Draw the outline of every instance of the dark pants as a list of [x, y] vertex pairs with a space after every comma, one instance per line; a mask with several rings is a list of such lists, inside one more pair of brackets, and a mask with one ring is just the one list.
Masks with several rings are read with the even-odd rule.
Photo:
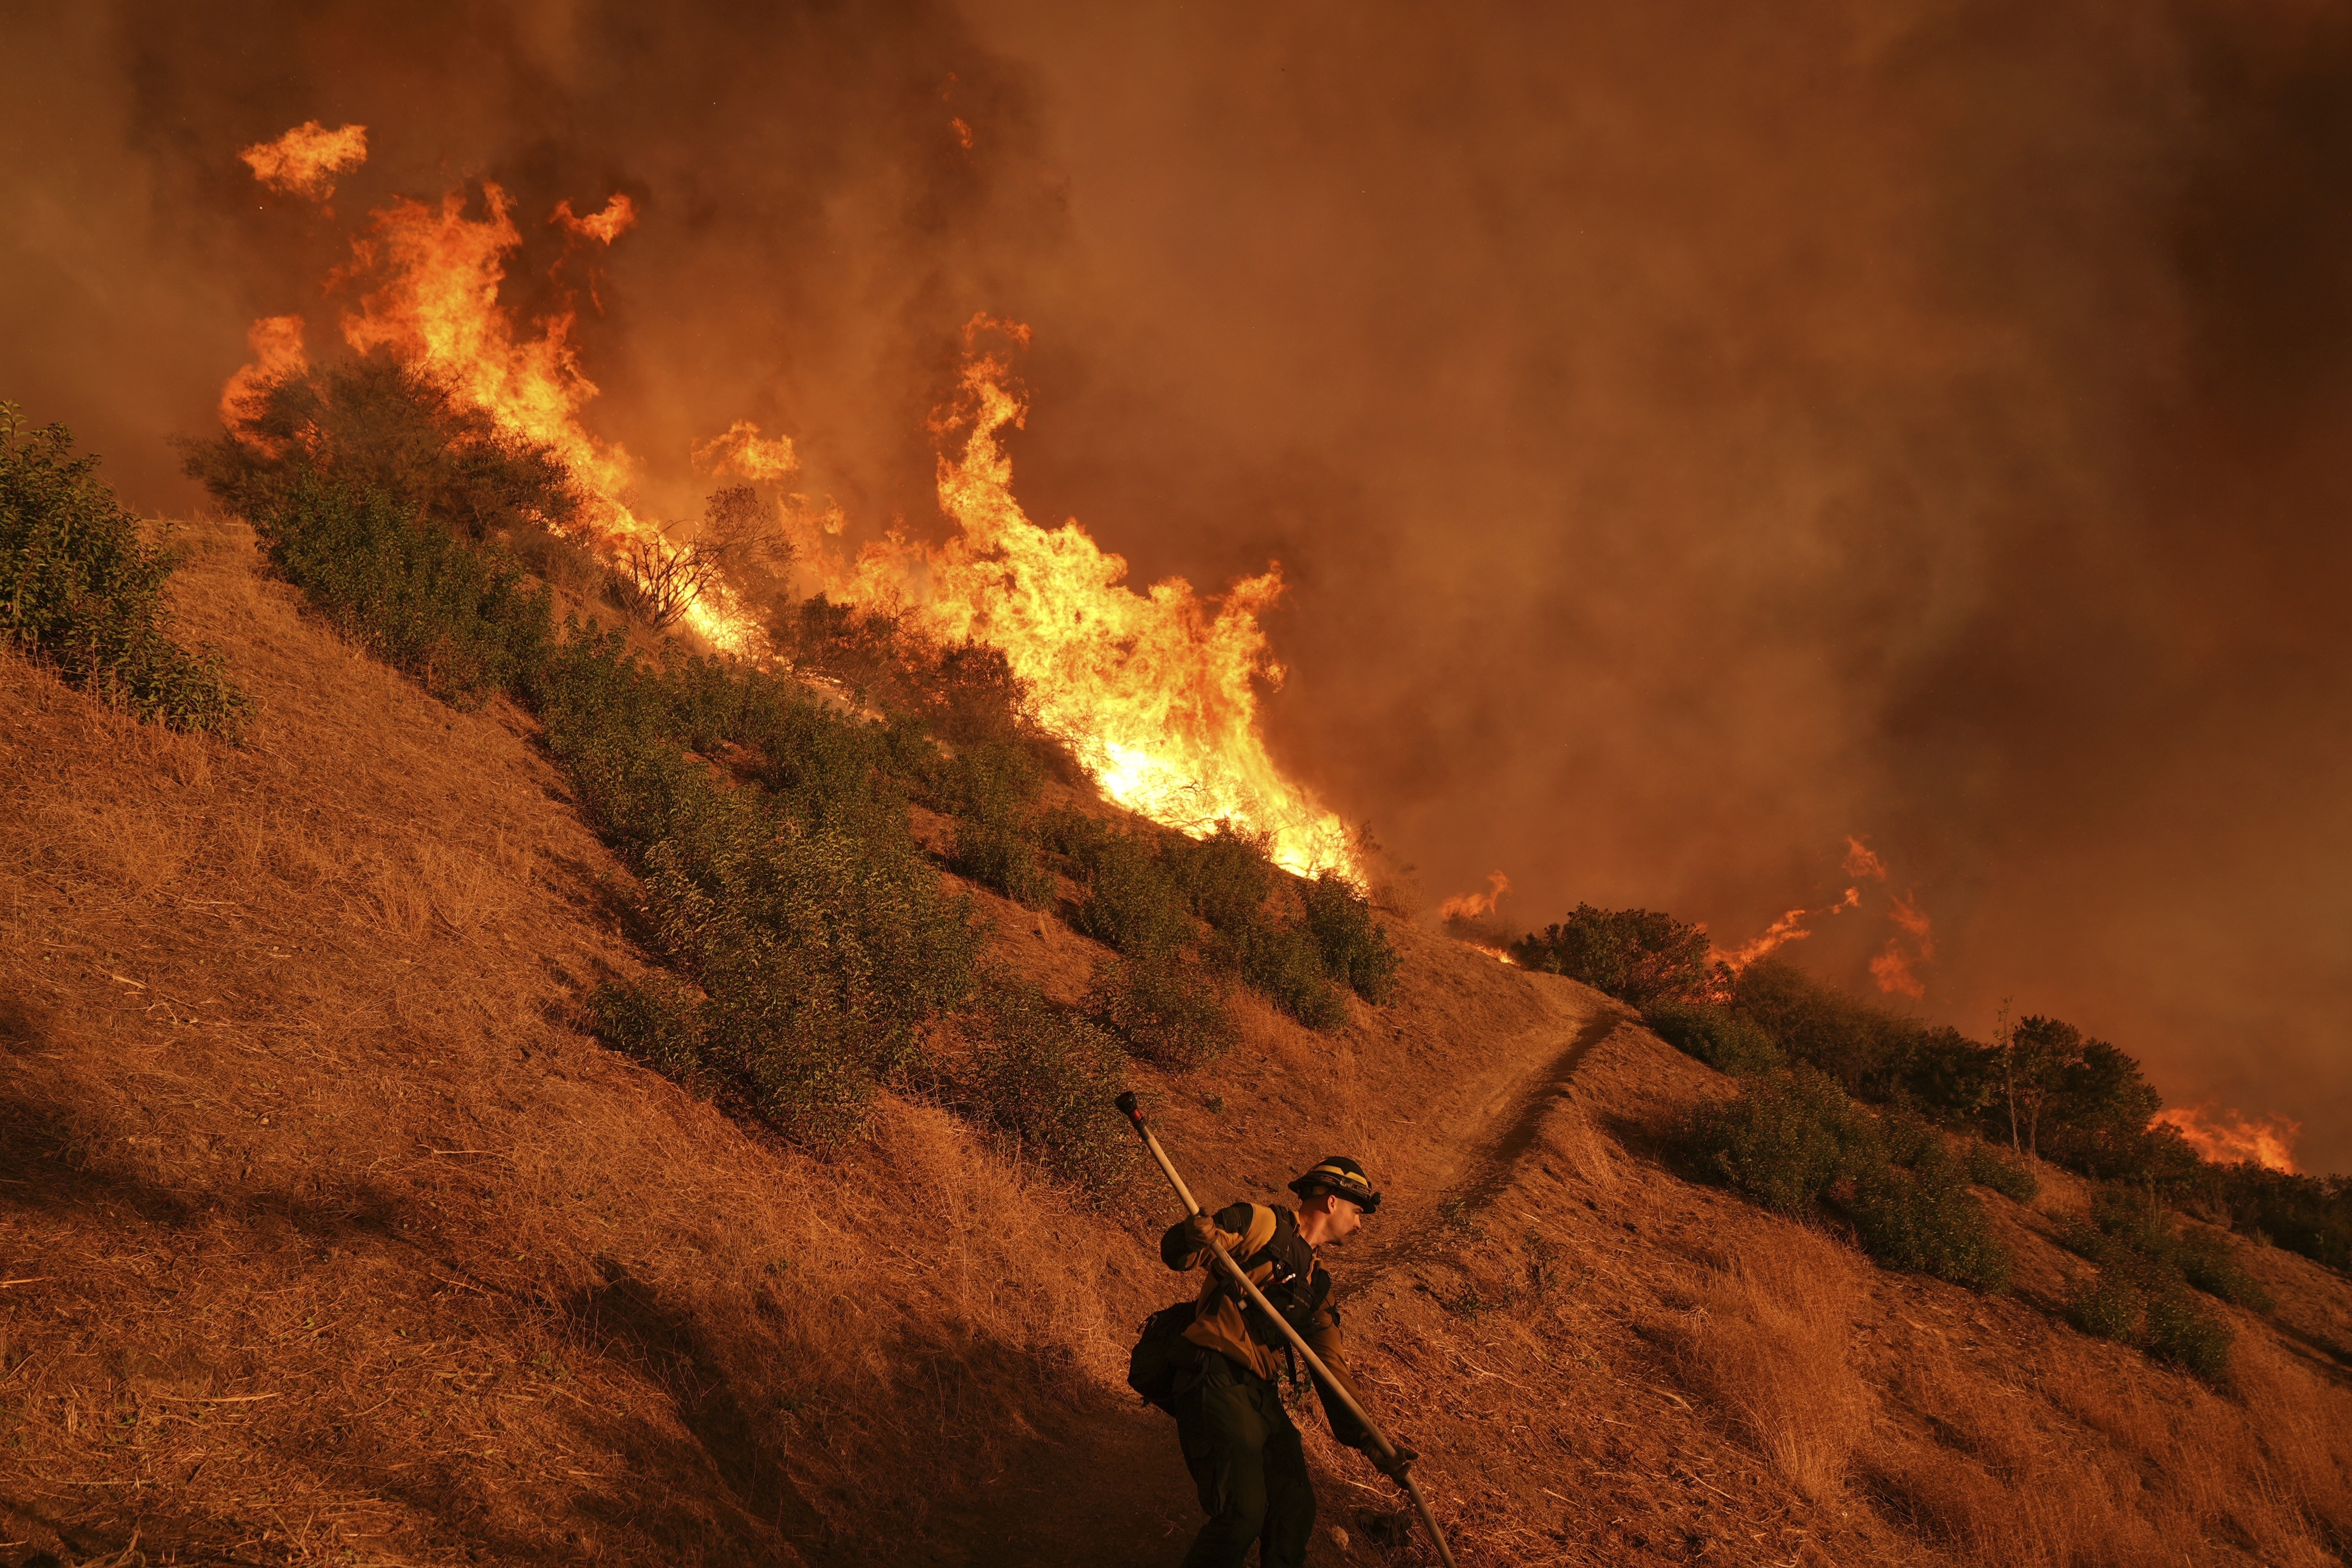
[[1262, 1568], [1301, 1568], [1313, 1527], [1316, 1504], [1298, 1433], [1284, 1409], [1277, 1386], [1240, 1369], [1221, 1353], [1203, 1352], [1202, 1367], [1175, 1397], [1176, 1413], [1184, 1458], [1208, 1520], [1184, 1560], [1184, 1568], [1243, 1568], [1253, 1542], [1263, 1542]]

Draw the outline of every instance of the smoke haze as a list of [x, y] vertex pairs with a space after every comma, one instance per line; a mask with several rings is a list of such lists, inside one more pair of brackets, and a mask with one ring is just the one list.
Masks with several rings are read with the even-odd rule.
[[[1673, 910], [1736, 946], [1792, 906], [1831, 907], [1856, 833], [1889, 871], [1789, 955], [1864, 990], [1906, 894], [1935, 922], [1917, 1010], [1983, 1037], [1999, 1005], [2062, 1016], [2142, 1057], [2168, 1099], [2296, 1117], [2308, 1165], [2352, 1166], [2352, 25], [2303, 4], [1782, 5], [1118, 7], [996, 2], [967, 7], [454, 6], [59, 7], [24, 26], [0, 71], [9, 227], [0, 237], [0, 394], [72, 426], [139, 505], [194, 505], [161, 437], [204, 429], [254, 317], [301, 311], [321, 348], [348, 299], [320, 292], [369, 207], [490, 177], [514, 195], [526, 241], [508, 296], [539, 310], [580, 297], [590, 426], [639, 457], [656, 510], [698, 510], [686, 448], [747, 417], [797, 442], [811, 490], [836, 498], [860, 529], [937, 527], [925, 417], [951, 376], [956, 328], [983, 309], [1035, 328], [1015, 486], [1040, 521], [1075, 515], [1146, 579], [1181, 574], [1206, 588], [1279, 557], [1294, 593], [1271, 629], [1289, 680], [1269, 705], [1276, 755], [1351, 819], [1368, 819], [1434, 901], [1510, 878], [1499, 915], [1539, 925], [1579, 900]], [[260, 188], [236, 153], [307, 120], [368, 126], [369, 158], [320, 206]], [[591, 212], [617, 191], [637, 204], [635, 230], [564, 265], [555, 203]]]

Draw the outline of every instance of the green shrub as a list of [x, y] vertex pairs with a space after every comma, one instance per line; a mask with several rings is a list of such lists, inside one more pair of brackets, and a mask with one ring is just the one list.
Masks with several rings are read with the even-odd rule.
[[285, 508], [301, 479], [325, 478], [352, 495], [373, 492], [387, 498], [394, 513], [473, 542], [519, 542], [570, 524], [581, 511], [581, 496], [553, 448], [517, 437], [428, 374], [375, 357], [288, 375], [263, 391], [258, 416], [240, 431], [206, 442], [183, 443], [186, 471], [228, 507], [253, 521]]
[[2148, 1347], [2154, 1354], [2175, 1363], [2209, 1383], [2222, 1384], [2228, 1377], [2234, 1331], [2222, 1316], [2200, 1301], [2186, 1288], [2174, 1287], [2161, 1289], [2146, 1299], [2145, 1320]]
[[657, 975], [637, 984], [606, 981], [591, 992], [590, 1005], [597, 1037], [664, 1075], [707, 1097], [719, 1087], [708, 1068], [706, 1031], [699, 1003], [688, 989], [668, 976]]
[[1970, 1139], [1967, 1144], [1966, 1164], [1968, 1180], [2022, 1204], [2032, 1201], [2039, 1193], [2039, 1182], [2026, 1163], [1981, 1139]]
[[2144, 1336], [2144, 1303], [2139, 1290], [2120, 1272], [2100, 1272], [2078, 1276], [2071, 1287], [2067, 1303], [2070, 1319], [2084, 1332], [2097, 1338], [2129, 1343], [2140, 1343]]
[[984, 988], [971, 1019], [975, 1036], [968, 1080], [961, 1088], [976, 1119], [998, 1131], [1019, 1156], [1034, 1160], [1097, 1203], [1122, 1190], [1138, 1168], [1138, 1142], [1112, 1102], [1122, 1088], [1123, 1056], [1105, 1033], [1027, 988], [999, 980]]
[[1217, 933], [1209, 949], [1213, 954], [1307, 1027], [1332, 1033], [1345, 1026], [1349, 1017], [1343, 991], [1330, 978], [1320, 945], [1304, 926], [1286, 926], [1262, 921], [1234, 931]]
[[1930, 1133], [1906, 1163], [1857, 1158], [1853, 1196], [1843, 1205], [1865, 1250], [1885, 1265], [1929, 1274], [1981, 1291], [1997, 1293], [2008, 1288], [2011, 1259], [1995, 1239], [1983, 1205], [1969, 1192], [1966, 1173], [1939, 1134]]
[[2091, 1219], [2072, 1221], [2060, 1232], [2063, 1244], [2095, 1265], [2097, 1273], [2077, 1278], [2069, 1299], [2070, 1315], [2084, 1331], [2133, 1345], [2218, 1384], [2226, 1379], [2233, 1332], [2221, 1314], [2197, 1299], [2192, 1285], [2249, 1306], [2269, 1306], [2268, 1299], [2218, 1238], [2184, 1236], [2142, 1195], [2112, 1186], [2095, 1194]]
[[1887, 1267], [1916, 1270], [1991, 1293], [2007, 1288], [2011, 1261], [1993, 1236], [1982, 1205], [1967, 1189], [1964, 1169], [1941, 1132], [1916, 1116], [1871, 1117], [1824, 1075], [1801, 1067], [1790, 1073], [1748, 1080], [1740, 1096], [1701, 1107], [1687, 1121], [1681, 1139], [1685, 1153], [1753, 1201], [1790, 1217], [1806, 1217], [1825, 1203], [1846, 1217], [1864, 1249]]
[[939, 757], [925, 782], [928, 803], [949, 814], [994, 825], [1013, 825], [1024, 820], [1044, 787], [1044, 773], [1033, 753], [1017, 744], [999, 741], [971, 745], [951, 755]]
[[1847, 1150], [1862, 1139], [1861, 1115], [1832, 1082], [1818, 1074], [1802, 1071], [1755, 1081], [1733, 1099], [1702, 1104], [1687, 1121], [1681, 1142], [1697, 1163], [1761, 1206], [1795, 1218], [1807, 1215], [1847, 1167]]
[[2187, 1282], [2194, 1288], [2230, 1303], [2262, 1311], [2273, 1310], [2276, 1304], [2270, 1293], [2246, 1268], [2236, 1247], [2224, 1237], [2206, 1232], [2183, 1229], [2176, 1233], [2174, 1257]]
[[1307, 884], [1303, 893], [1303, 923], [1321, 951], [1326, 972], [1375, 1005], [1385, 1004], [1392, 995], [1401, 958], [1373, 918], [1370, 901], [1346, 878], [1327, 870]]
[[990, 888], [1032, 909], [1045, 910], [1054, 904], [1058, 886], [1054, 873], [1040, 862], [1035, 847], [1014, 828], [991, 821], [967, 818], [958, 819], [947, 862], [956, 873]]
[[347, 637], [416, 678], [432, 693], [459, 706], [478, 706], [490, 695], [520, 683], [545, 656], [550, 634], [550, 598], [509, 557], [471, 549], [446, 532], [416, 524], [393, 497], [380, 489], [353, 492], [306, 471], [293, 476], [267, 509], [253, 518], [269, 559]]
[[1098, 966], [1085, 1006], [1089, 1015], [1121, 1038], [1130, 1052], [1168, 1070], [1181, 1071], [1199, 1067], [1231, 1047], [1238, 1040], [1238, 1028], [1214, 986], [1180, 960], [1156, 955], [1126, 960], [1109, 960]]
[[1719, 1005], [1697, 1002], [1664, 1001], [1652, 1004], [1643, 1011], [1643, 1023], [1668, 1044], [1727, 1075], [1746, 1077], [1768, 1073], [1784, 1067], [1785, 1059], [1769, 1034], [1744, 1016]]
[[1208, 837], [1197, 841], [1177, 837], [1169, 840], [1162, 858], [1168, 883], [1192, 911], [1220, 931], [1238, 931], [1255, 926], [1265, 919], [1265, 907], [1275, 888], [1276, 871], [1269, 858], [1266, 837], [1244, 834], [1228, 821], [1220, 823]]
[[1081, 863], [1087, 876], [1088, 891], [1073, 921], [1081, 931], [1131, 957], [1171, 954], [1189, 942], [1194, 929], [1180, 896], [1161, 867], [1150, 839], [1139, 834], [1111, 832], [1087, 846], [1087, 857]]
[[1606, 910], [1580, 902], [1566, 921], [1512, 943], [1510, 952], [1525, 967], [1563, 974], [1641, 1007], [1660, 1000], [1691, 999], [1705, 994], [1715, 979], [1706, 931], [1660, 912], [1640, 910]]
[[141, 721], [161, 721], [174, 729], [237, 736], [250, 714], [250, 700], [226, 679], [217, 653], [190, 654], [173, 642], [163, 589], [173, 565], [168, 552], [143, 542], [138, 521], [96, 476], [98, 457], [72, 455], [70, 432], [59, 424], [26, 435], [16, 405], [0, 403], [0, 635], [68, 681], [133, 713]]

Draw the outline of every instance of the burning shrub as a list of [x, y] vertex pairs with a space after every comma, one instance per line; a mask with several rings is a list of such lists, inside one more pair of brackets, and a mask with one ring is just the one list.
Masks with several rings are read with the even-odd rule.
[[1659, 912], [1642, 910], [1605, 910], [1581, 902], [1566, 921], [1511, 944], [1512, 956], [1528, 968], [1564, 974], [1641, 1007], [1655, 1001], [1689, 999], [1704, 994], [1713, 978], [1706, 931]]
[[545, 657], [550, 627], [550, 600], [544, 588], [533, 590], [512, 560], [471, 550], [443, 531], [415, 525], [401, 504], [382, 489], [351, 490], [306, 472], [296, 475], [253, 519], [270, 560], [347, 637], [415, 677], [434, 694], [460, 706], [477, 706], [491, 694], [521, 681]]
[[976, 1117], [1008, 1139], [1017, 1155], [1030, 1157], [1097, 1203], [1117, 1194], [1137, 1169], [1138, 1144], [1112, 1103], [1122, 1086], [1123, 1056], [1105, 1033], [1027, 988], [999, 980], [984, 988], [971, 1021], [977, 1034], [967, 1080], [961, 1088]]
[[1235, 1044], [1239, 1032], [1214, 986], [1178, 959], [1157, 955], [1107, 961], [1097, 968], [1086, 1005], [1087, 1012], [1122, 1038], [1133, 1054], [1171, 1071], [1185, 1071], [1204, 1064]]
[[251, 520], [283, 509], [304, 474], [320, 475], [352, 493], [380, 492], [400, 516], [437, 526], [472, 542], [509, 542], [572, 523], [582, 503], [567, 470], [551, 448], [511, 436], [488, 413], [459, 399], [430, 375], [374, 357], [281, 378], [261, 391], [254, 416], [236, 430], [211, 441], [182, 443], [185, 469], [225, 504]]
[[1749, 1019], [1725, 1007], [1705, 1003], [1663, 1000], [1643, 1009], [1643, 1024], [1669, 1044], [1726, 1074], [1743, 1078], [1768, 1073], [1784, 1067], [1785, 1059], [1770, 1036]]
[[168, 552], [142, 542], [139, 522], [96, 477], [96, 455], [72, 456], [70, 431], [56, 424], [25, 437], [16, 405], [0, 403], [0, 633], [69, 682], [126, 709], [143, 721], [161, 721], [172, 728], [237, 735], [250, 712], [250, 701], [224, 678], [216, 654], [192, 655], [172, 641], [163, 589], [173, 565]]

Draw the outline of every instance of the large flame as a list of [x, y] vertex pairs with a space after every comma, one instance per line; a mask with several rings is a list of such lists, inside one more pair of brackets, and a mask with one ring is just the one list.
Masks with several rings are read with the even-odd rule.
[[[867, 608], [902, 611], [910, 628], [950, 644], [968, 639], [998, 648], [1030, 690], [1038, 722], [1067, 742], [1109, 798], [1169, 826], [1202, 836], [1223, 821], [1267, 837], [1276, 862], [1298, 873], [1356, 872], [1345, 825], [1277, 770], [1258, 734], [1256, 681], [1279, 682], [1258, 617], [1281, 594], [1278, 563], [1209, 599], [1172, 578], [1139, 594], [1125, 584], [1126, 561], [1101, 550], [1075, 521], [1050, 531], [1030, 521], [1014, 498], [1001, 432], [1025, 415], [1004, 359], [975, 346], [991, 331], [1025, 345], [1027, 329], [974, 318], [957, 399], [937, 420], [939, 501], [959, 532], [936, 549], [893, 535], [845, 563], [828, 545], [845, 520], [796, 506], [803, 566], [829, 596]], [[365, 289], [341, 326], [353, 350], [387, 353], [490, 415], [505, 430], [554, 450], [589, 503], [578, 530], [600, 548], [667, 553], [678, 547], [631, 508], [636, 468], [625, 447], [589, 436], [579, 412], [597, 393], [571, 346], [572, 313], [555, 313], [526, 331], [498, 300], [509, 255], [520, 244], [509, 200], [499, 185], [484, 181], [480, 218], [457, 191], [435, 205], [402, 198], [375, 212], [343, 276]], [[772, 482], [798, 468], [793, 443], [741, 420], [692, 454], [699, 467]], [[686, 610], [686, 624], [719, 648], [751, 657], [766, 653], [766, 637], [723, 581], [713, 581]], [[299, 367], [300, 321], [275, 317], [255, 328], [256, 364], [239, 372], [224, 396], [231, 424], [270, 373]], [[576, 241], [614, 242], [635, 219], [635, 205], [618, 195], [590, 218], [560, 205], [551, 220]]]
[[1109, 798], [1164, 825], [1201, 836], [1223, 822], [1267, 836], [1276, 862], [1299, 874], [1355, 870], [1344, 824], [1279, 773], [1258, 733], [1256, 681], [1279, 682], [1258, 617], [1281, 594], [1279, 565], [1233, 584], [1221, 599], [1203, 598], [1179, 578], [1137, 592], [1126, 585], [1127, 562], [1104, 551], [1073, 520], [1052, 531], [1031, 521], [1012, 491], [1012, 466], [999, 436], [1026, 416], [1004, 355], [977, 347], [991, 333], [1025, 345], [1027, 328], [979, 319], [966, 328], [967, 353], [955, 402], [933, 425], [943, 444], [936, 475], [940, 503], [959, 531], [937, 548], [893, 536], [845, 564], [808, 529], [802, 559], [822, 574], [827, 595], [867, 607], [902, 610], [917, 628], [947, 643], [970, 639], [998, 648], [1031, 691], [1040, 723], [1067, 742]]
[[[599, 390], [582, 371], [569, 339], [575, 317], [567, 310], [543, 320], [535, 334], [521, 330], [499, 298], [507, 256], [520, 244], [510, 202], [499, 185], [483, 183], [484, 217], [471, 217], [464, 193], [450, 192], [436, 205], [402, 198], [373, 213], [369, 231], [353, 240], [353, 263], [341, 277], [369, 287], [341, 321], [344, 338], [358, 352], [383, 351], [491, 416], [507, 432], [550, 447], [565, 465], [587, 503], [578, 530], [609, 554], [627, 542], [665, 555], [677, 550], [656, 524], [637, 516], [627, 500], [635, 483], [635, 464], [622, 445], [595, 440], [581, 423], [580, 410]], [[259, 385], [302, 365], [300, 318], [266, 318], [252, 330], [256, 363], [237, 372], [224, 393], [223, 414], [234, 429]], [[740, 655], [761, 651], [764, 636], [723, 584], [713, 584], [684, 611], [685, 622], [715, 646]], [[564, 203], [551, 220], [577, 237], [611, 243], [634, 221], [633, 204], [618, 195], [597, 215], [578, 219]]]
[[2292, 1147], [2301, 1132], [2301, 1124], [2279, 1114], [2258, 1119], [2209, 1106], [2161, 1110], [2150, 1124], [2174, 1127], [2203, 1160], [2223, 1163], [2252, 1162], [2276, 1172], [2296, 1173]]

